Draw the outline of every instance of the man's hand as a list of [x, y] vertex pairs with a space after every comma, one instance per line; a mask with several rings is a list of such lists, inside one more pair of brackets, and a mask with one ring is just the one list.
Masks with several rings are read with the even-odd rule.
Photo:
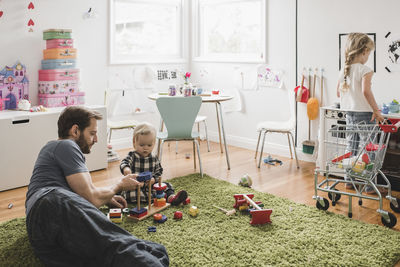
[[111, 208], [125, 208], [127, 207], [127, 203], [125, 199], [122, 196], [118, 195], [114, 195], [110, 201], [106, 204]]
[[141, 186], [141, 183], [136, 180], [137, 176], [137, 174], [130, 174], [126, 176], [125, 176], [120, 180], [119, 184], [121, 191], [124, 191], [133, 190], [137, 188], [137, 186]]
[[153, 176], [151, 179], [145, 182], [146, 186], [150, 185], [149, 184], [149, 182], [150, 182], [152, 186], [155, 182], [155, 180]]

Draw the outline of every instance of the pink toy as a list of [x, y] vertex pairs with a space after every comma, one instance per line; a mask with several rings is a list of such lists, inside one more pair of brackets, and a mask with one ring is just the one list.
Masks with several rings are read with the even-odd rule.
[[235, 194], [234, 196], [235, 200], [235, 204], [234, 206], [235, 208], [239, 208], [241, 206], [237, 203], [241, 200], [245, 199], [247, 203], [245, 204], [251, 204], [255, 210], [250, 210], [251, 218], [250, 224], [253, 225], [269, 223], [271, 223], [270, 216], [272, 212], [272, 209], [261, 209], [252, 199], [254, 196], [254, 194]]
[[39, 100], [39, 105], [43, 105], [45, 107], [59, 107], [75, 105], [82, 105], [85, 103], [84, 99], [85, 93], [83, 92], [76, 92], [78, 93], [74, 93], [68, 94], [69, 93], [59, 94], [38, 94]]
[[39, 94], [53, 94], [68, 93], [72, 93], [79, 92], [79, 81], [77, 80], [62, 80], [58, 81], [39, 81], [38, 88]]
[[26, 67], [18, 61], [11, 67], [7, 66], [0, 71], [0, 89], [1, 109], [17, 109], [17, 102], [21, 99], [29, 99], [29, 82], [26, 75]]
[[71, 80], [75, 80], [73, 81], [79, 80], [79, 69], [49, 69], [47, 70], [39, 70], [39, 81], [56, 81]]
[[3, 110], [5, 105], [4, 106], [4, 102], [9, 100], [9, 98], [7, 98], [1, 99], [0, 97], [0, 111]]
[[73, 40], [71, 39], [49, 39], [51, 40], [46, 40], [46, 49], [57, 48], [73, 48]]

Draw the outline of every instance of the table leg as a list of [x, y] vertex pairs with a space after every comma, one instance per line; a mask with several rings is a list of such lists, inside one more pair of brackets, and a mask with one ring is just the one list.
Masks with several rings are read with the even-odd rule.
[[221, 153], [223, 153], [223, 150], [221, 136], [221, 130], [219, 117], [218, 104], [220, 103], [216, 102], [215, 104], [216, 106], [216, 110], [217, 120], [218, 128], [219, 140]]
[[[230, 165], [228, 151], [227, 147], [226, 138], [224, 127], [223, 118], [223, 114], [221, 105], [218, 101], [217, 104], [219, 108], [219, 114], [221, 122], [221, 127], [223, 138], [225, 149], [225, 153], [227, 162], [228, 170], [230, 170]], [[217, 115], [218, 117], [218, 112]]]

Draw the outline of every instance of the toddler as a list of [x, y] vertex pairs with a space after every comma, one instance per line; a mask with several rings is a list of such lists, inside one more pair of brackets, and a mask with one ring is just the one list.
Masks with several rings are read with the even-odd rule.
[[[365, 65], [372, 50], [374, 50], [374, 43], [366, 34], [360, 33], [349, 33], [345, 51], [345, 62], [344, 67], [340, 73], [337, 88], [337, 96], [340, 97], [340, 108], [347, 111], [346, 120], [347, 130], [355, 130], [352, 126], [364, 122], [375, 121], [379, 123], [384, 121], [371, 89], [371, 80], [373, 75], [373, 71], [369, 67]], [[347, 143], [346, 152], [352, 152], [353, 156], [357, 154], [359, 148], [360, 140], [366, 141], [367, 136], [354, 133], [347, 134]], [[366, 186], [366, 193], [373, 193], [374, 191], [372, 187]], [[350, 183], [346, 183], [346, 188], [350, 189], [354, 186]], [[346, 175], [345, 180], [350, 180]]]
[[[141, 194], [140, 198], [141, 202], [147, 202], [148, 189], [148, 183], [154, 184], [158, 182], [163, 170], [158, 157], [152, 155], [152, 151], [154, 147], [156, 138], [156, 130], [151, 124], [143, 123], [135, 127], [133, 135], [133, 146], [134, 150], [129, 152], [127, 156], [121, 161], [120, 166], [121, 174], [126, 175], [133, 173], [139, 173], [148, 171], [152, 173], [152, 177], [151, 180], [145, 182], [145, 184], [141, 183]], [[187, 196], [187, 192], [183, 190], [179, 191], [175, 196], [174, 190], [171, 184], [165, 182], [167, 188], [165, 191], [167, 202], [173, 205], [178, 205], [186, 200]], [[137, 190], [125, 191], [121, 193], [129, 203], [135, 203], [137, 200]], [[152, 198], [154, 198], [156, 193], [155, 190], [152, 190]], [[147, 186], [142, 186], [146, 184]]]

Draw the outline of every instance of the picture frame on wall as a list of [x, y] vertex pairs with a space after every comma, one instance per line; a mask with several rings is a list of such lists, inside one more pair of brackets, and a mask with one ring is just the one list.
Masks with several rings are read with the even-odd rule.
[[[345, 61], [345, 48], [347, 40], [349, 33], [340, 33], [339, 36], [339, 71], [341, 70], [344, 65]], [[376, 71], [376, 33], [365, 33], [374, 41], [375, 47], [375, 48], [372, 55], [371, 54], [366, 64], [366, 66], [370, 67], [375, 73]]]

